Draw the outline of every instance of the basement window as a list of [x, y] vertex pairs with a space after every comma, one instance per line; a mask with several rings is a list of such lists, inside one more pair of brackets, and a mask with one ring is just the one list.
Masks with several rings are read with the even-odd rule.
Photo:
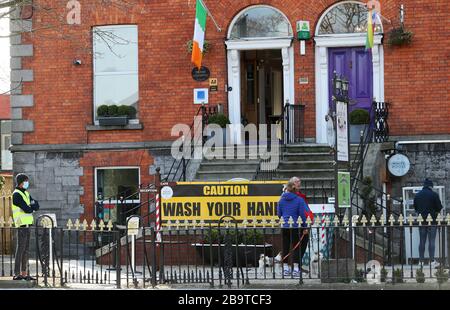
[[137, 167], [107, 167], [103, 168], [95, 168], [95, 188], [96, 202], [103, 202], [103, 220], [107, 221], [112, 220], [113, 223], [117, 223], [124, 225], [127, 217], [135, 214], [139, 214], [139, 209], [137, 208], [140, 204], [139, 186], [140, 182], [140, 169]]
[[97, 110], [99, 106], [104, 105], [110, 106], [115, 105], [119, 106], [124, 105], [134, 107], [137, 113], [131, 117], [129, 123], [138, 123], [138, 103], [139, 99], [138, 62], [138, 29], [136, 25], [117, 25], [113, 26], [93, 27], [93, 55], [94, 77], [94, 116], [95, 124], [98, 125]]

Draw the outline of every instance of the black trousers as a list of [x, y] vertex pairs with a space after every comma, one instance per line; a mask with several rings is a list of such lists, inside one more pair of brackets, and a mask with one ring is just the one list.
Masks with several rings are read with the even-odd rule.
[[282, 228], [282, 241], [283, 247], [282, 254], [284, 258], [287, 255], [292, 251], [291, 255], [283, 262], [286, 263], [299, 263], [301, 266], [301, 260], [302, 260], [307, 248], [309, 240], [309, 234], [305, 235], [302, 240], [299, 246], [293, 252], [292, 250], [299, 241], [303, 235], [304, 229], [300, 228]]
[[26, 272], [28, 263], [29, 252], [30, 234], [30, 228], [26, 227], [19, 227], [17, 230], [17, 242], [15, 255], [15, 259], [14, 274], [18, 275], [22, 272]]

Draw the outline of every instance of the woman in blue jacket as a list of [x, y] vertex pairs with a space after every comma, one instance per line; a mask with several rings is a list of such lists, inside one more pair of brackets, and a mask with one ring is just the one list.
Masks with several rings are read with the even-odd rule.
[[[298, 219], [300, 217], [302, 221], [301, 227], [307, 227], [306, 220], [307, 220], [306, 216], [309, 210], [309, 209], [304, 200], [295, 194], [295, 190], [296, 190], [294, 182], [290, 181], [286, 186], [286, 191], [281, 197], [277, 207], [277, 213], [279, 217], [284, 219], [284, 224], [282, 228], [283, 257], [285, 257], [292, 251], [290, 255], [293, 259], [294, 264], [292, 268], [292, 263], [284, 266], [284, 276], [290, 276], [292, 270], [292, 274], [295, 278], [300, 275], [299, 263], [301, 264], [302, 259], [306, 251], [309, 239], [307, 228], [299, 228]], [[291, 216], [294, 222], [291, 228], [288, 222]], [[300, 239], [302, 235], [304, 239]], [[299, 242], [301, 244], [296, 247]], [[307, 271], [302, 269], [302, 271], [307, 272]]]

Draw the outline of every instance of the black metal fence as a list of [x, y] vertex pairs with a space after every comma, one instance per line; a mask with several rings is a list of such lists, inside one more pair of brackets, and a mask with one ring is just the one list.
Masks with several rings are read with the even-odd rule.
[[[316, 215], [314, 223], [307, 221], [305, 230], [308, 234], [294, 228], [296, 220], [291, 219], [284, 224], [275, 218], [264, 221], [247, 220], [243, 222], [224, 221], [219, 226], [196, 221], [170, 222], [159, 232], [152, 227], [136, 227], [127, 229], [124, 236], [110, 224], [82, 221], [69, 222], [66, 227], [54, 227], [40, 220], [37, 225], [29, 228], [31, 236], [31, 251], [26, 270], [29, 275], [36, 279], [37, 285], [55, 287], [66, 286], [73, 287], [90, 285], [107, 286], [114, 288], [140, 288], [153, 287], [159, 284], [222, 287], [241, 287], [253, 284], [269, 283], [275, 287], [282, 283], [301, 284], [314, 284], [334, 282], [390, 282], [394, 284], [402, 282], [443, 281], [449, 276], [443, 270], [448, 267], [447, 237], [450, 218], [438, 217], [436, 222], [429, 218], [424, 220], [420, 217], [397, 218], [392, 216], [378, 218], [354, 217], [351, 227], [349, 219], [345, 217], [341, 220], [333, 214]], [[416, 236], [419, 230], [435, 231], [436, 239], [435, 260], [440, 267], [426, 258], [421, 266], [418, 261]], [[1, 277], [10, 277], [14, 275], [15, 259], [13, 253], [1, 252]], [[1, 236], [9, 235], [12, 241], [20, 228], [11, 227], [8, 223], [0, 226]], [[384, 238], [395, 228], [401, 232], [398, 239]], [[283, 230], [292, 241], [283, 249]], [[108, 240], [100, 247], [96, 246], [94, 240]], [[394, 253], [394, 241], [400, 244], [399, 251]], [[296, 266], [294, 260], [301, 261], [295, 256], [302, 257], [302, 264]], [[361, 237], [350, 239], [351, 234]], [[283, 224], [291, 228], [281, 228]], [[353, 245], [348, 240], [356, 240]], [[2, 249], [5, 241], [2, 236]], [[302, 250], [305, 241], [308, 245]], [[374, 238], [381, 238], [376, 243]]]

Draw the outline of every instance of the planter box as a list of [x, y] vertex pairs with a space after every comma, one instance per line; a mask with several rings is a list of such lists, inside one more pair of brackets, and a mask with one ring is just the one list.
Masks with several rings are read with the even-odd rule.
[[120, 116], [116, 117], [98, 117], [99, 125], [102, 126], [126, 126], [128, 123], [128, 117], [126, 116]]
[[[242, 244], [238, 245], [232, 245], [232, 255], [233, 267], [236, 267], [239, 262], [239, 266], [254, 267], [258, 267], [259, 263], [260, 255], [265, 254], [266, 256], [273, 257], [273, 248], [272, 244], [258, 245], [247, 245]], [[207, 264], [219, 265], [219, 244], [202, 244], [198, 243], [196, 244], [192, 244], [196, 249], [197, 253], [199, 254], [200, 258], [204, 257], [204, 263]], [[220, 248], [220, 257], [221, 263], [223, 266], [224, 259], [224, 255], [225, 245], [221, 243]], [[238, 260], [236, 260], [236, 251], [238, 256]]]
[[366, 125], [362, 124], [364, 125], [350, 125], [350, 143], [354, 144], [359, 144], [360, 142], [360, 132], [363, 131], [364, 131]]

